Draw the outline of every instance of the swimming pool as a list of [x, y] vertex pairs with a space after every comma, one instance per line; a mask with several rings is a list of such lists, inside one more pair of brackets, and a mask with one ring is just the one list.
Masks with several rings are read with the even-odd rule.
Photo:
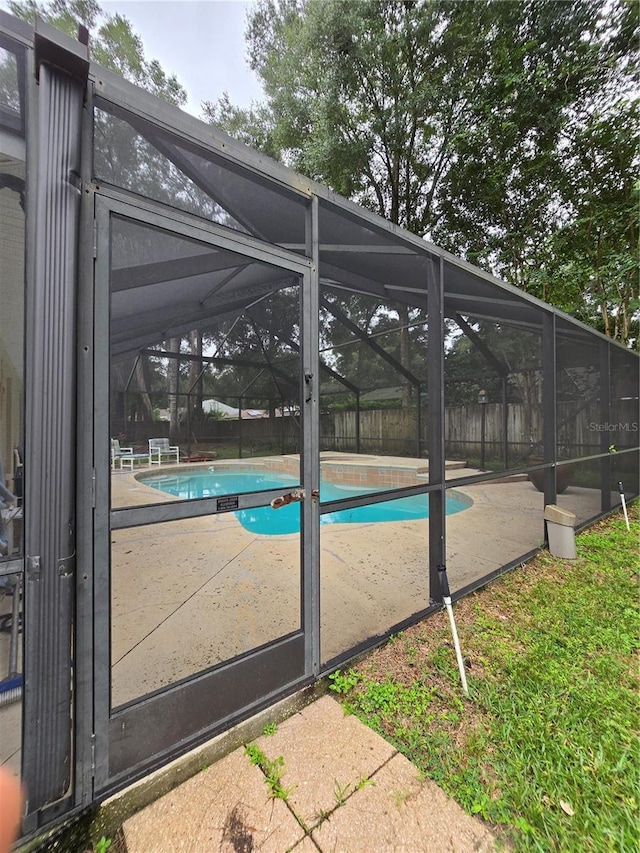
[[[298, 485], [298, 480], [290, 475], [272, 472], [216, 470], [212, 468], [208, 470], [191, 471], [169, 476], [165, 474], [139, 477], [140, 482], [158, 490], [183, 499], [190, 499], [228, 495], [282, 488], [284, 492]], [[395, 500], [327, 513], [320, 516], [320, 524], [373, 523], [424, 519], [428, 517], [428, 496], [424, 494]], [[274, 511], [270, 506], [238, 510], [233, 513], [245, 529], [260, 535], [280, 535], [298, 533], [300, 529], [300, 504], [293, 503]], [[344, 485], [321, 481], [321, 500], [325, 502], [375, 492], [375, 488]], [[471, 500], [448, 496], [446, 510], [448, 515], [463, 511], [471, 505]]]

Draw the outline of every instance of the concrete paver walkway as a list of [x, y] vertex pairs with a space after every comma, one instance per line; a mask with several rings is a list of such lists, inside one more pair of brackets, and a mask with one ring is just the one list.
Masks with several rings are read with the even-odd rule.
[[495, 849], [492, 835], [480, 821], [469, 816], [433, 782], [422, 780], [415, 766], [384, 740], [354, 717], [348, 716], [332, 697], [324, 696], [285, 721], [272, 736], [263, 735], [254, 742], [268, 760], [277, 764], [286, 799], [272, 798], [264, 772], [252, 762], [241, 747], [124, 822], [124, 832], [128, 853], [286, 853], [475, 853], [488, 853]]

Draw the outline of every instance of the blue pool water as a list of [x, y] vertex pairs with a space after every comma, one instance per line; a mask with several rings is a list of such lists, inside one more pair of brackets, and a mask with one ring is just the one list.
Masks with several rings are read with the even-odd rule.
[[[139, 478], [144, 484], [182, 499], [190, 499], [228, 495], [275, 489], [290, 490], [298, 485], [296, 478], [282, 474], [254, 472], [237, 472], [211, 469], [178, 474], [171, 476], [164, 474]], [[425, 494], [323, 514], [320, 518], [321, 524], [368, 523], [423, 519], [428, 517], [428, 496]], [[276, 510], [269, 506], [238, 510], [233, 513], [245, 529], [260, 535], [279, 535], [297, 533], [300, 529], [300, 503], [294, 503]], [[329, 482], [321, 482], [321, 498], [324, 502], [366, 494], [377, 490], [355, 486], [339, 485]], [[448, 496], [446, 509], [447, 515], [466, 510], [471, 504]]]

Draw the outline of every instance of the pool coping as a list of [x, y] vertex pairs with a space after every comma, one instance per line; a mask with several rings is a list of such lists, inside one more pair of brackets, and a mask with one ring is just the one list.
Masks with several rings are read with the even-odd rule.
[[[338, 455], [330, 452], [320, 455], [320, 465], [324, 480], [335, 484], [361, 486], [367, 488], [382, 487], [386, 490], [428, 484], [428, 461], [423, 459], [376, 456], [356, 457], [352, 454]], [[167, 476], [190, 472], [222, 470], [251, 471], [264, 470], [300, 478], [300, 457], [296, 454], [249, 459], [210, 460], [205, 463], [193, 463], [186, 465], [172, 465], [170, 468], [163, 466], [161, 470]], [[146, 469], [133, 474], [135, 479], [143, 485], [152, 473]], [[447, 466], [448, 470], [465, 467], [465, 462], [448, 461]]]

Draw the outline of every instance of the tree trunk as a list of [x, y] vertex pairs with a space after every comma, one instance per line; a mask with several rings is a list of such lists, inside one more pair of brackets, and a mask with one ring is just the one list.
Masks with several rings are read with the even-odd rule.
[[148, 390], [148, 386], [146, 366], [146, 356], [140, 355], [136, 362], [135, 374], [144, 413], [144, 420], [153, 421], [153, 408]]
[[[191, 361], [189, 367], [189, 382], [188, 386], [190, 395], [189, 405], [193, 414], [198, 418], [202, 411], [202, 396], [203, 378], [200, 374], [203, 366], [200, 360], [195, 361]], [[191, 355], [200, 358], [202, 357], [202, 334], [197, 330], [189, 332], [189, 347]]]
[[[170, 440], [172, 445], [179, 445], [179, 400], [178, 396], [179, 386], [179, 359], [172, 357], [169, 361], [168, 375], [169, 381], [169, 404], [170, 426]], [[176, 353], [180, 352], [181, 338], [172, 338], [169, 340], [168, 351]]]
[[[409, 331], [408, 327], [409, 323], [409, 310], [407, 305], [399, 305], [398, 310], [400, 325], [400, 361], [402, 365], [406, 370], [410, 370], [410, 346]], [[402, 409], [409, 409], [411, 402], [412, 386], [408, 379], [403, 378], [402, 393]]]

